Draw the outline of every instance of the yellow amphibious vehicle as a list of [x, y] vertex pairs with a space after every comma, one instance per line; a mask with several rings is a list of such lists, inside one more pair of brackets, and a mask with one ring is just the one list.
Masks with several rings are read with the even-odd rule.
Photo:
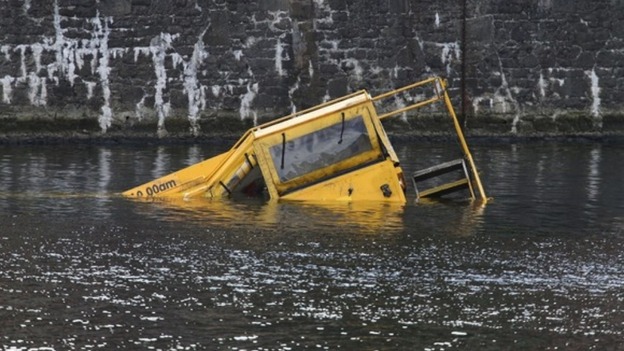
[[[476, 168], [447, 93], [445, 82], [440, 78], [434, 77], [372, 98], [366, 91], [361, 91], [270, 122], [248, 130], [229, 151], [126, 191], [122, 195], [137, 198], [167, 198], [188, 199], [198, 197], [219, 198], [242, 194], [255, 195], [263, 193], [276, 200], [306, 201], [311, 202], [362, 201], [406, 203], [404, 176], [399, 160], [381, 123], [382, 119], [440, 101], [445, 103], [459, 140], [463, 157], [414, 173], [412, 179], [418, 198], [438, 196], [463, 189], [467, 190], [472, 199], [487, 199]], [[378, 116], [375, 106], [376, 102], [415, 88], [431, 88], [433, 97]], [[422, 184], [452, 173], [460, 174], [457, 179], [436, 184], [427, 189], [418, 189]]]

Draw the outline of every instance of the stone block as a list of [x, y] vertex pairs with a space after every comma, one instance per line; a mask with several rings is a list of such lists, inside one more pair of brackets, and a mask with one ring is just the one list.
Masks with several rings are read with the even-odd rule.
[[602, 122], [603, 130], [611, 133], [616, 132], [624, 132], [624, 113], [621, 112], [617, 113], [612, 113], [606, 114], [602, 116]]
[[329, 80], [327, 87], [327, 91], [328, 95], [332, 98], [336, 98], [348, 94], [348, 81], [347, 77], [343, 76], [341, 77], [336, 77]]
[[132, 6], [150, 6], [152, 0], [132, 0], [130, 1]]
[[336, 11], [342, 10], [346, 10], [347, 8], [347, 4], [346, 0], [328, 0], [328, 4], [330, 8]]
[[132, 12], [132, 0], [101, 0], [98, 7], [99, 12], [104, 16], [114, 16], [114, 17], [127, 15]]
[[313, 18], [314, 12], [314, 2], [302, 0], [290, 0], [290, 15], [293, 19], [300, 20], [308, 20]]

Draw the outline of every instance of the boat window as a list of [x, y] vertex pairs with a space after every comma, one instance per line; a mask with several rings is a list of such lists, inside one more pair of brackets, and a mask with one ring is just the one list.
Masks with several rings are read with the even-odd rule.
[[276, 170], [281, 182], [285, 182], [317, 170], [327, 167], [368, 151], [372, 150], [370, 138], [362, 116], [345, 120], [343, 115], [342, 121], [330, 126], [290, 140], [284, 135], [283, 142], [270, 147], [270, 153]]

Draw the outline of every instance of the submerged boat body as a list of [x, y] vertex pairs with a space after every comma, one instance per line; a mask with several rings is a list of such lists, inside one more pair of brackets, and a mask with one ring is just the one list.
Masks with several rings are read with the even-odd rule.
[[[463, 185], [470, 189], [470, 197], [485, 197], [477, 172], [451, 106], [442, 79], [435, 77], [373, 98], [364, 90], [270, 122], [248, 130], [229, 151], [126, 191], [123, 196], [138, 198], [174, 198], [187, 199], [199, 197], [215, 198], [230, 197], [240, 194], [250, 196], [264, 194], [275, 200], [318, 202], [352, 201], [406, 203], [404, 176], [399, 160], [381, 123], [381, 119], [438, 101], [446, 101], [463, 149], [466, 179]], [[378, 116], [374, 102], [425, 85], [432, 85], [434, 92], [433, 98]], [[477, 183], [479, 191], [474, 192], [473, 183]], [[429, 191], [429, 195], [435, 195], [437, 191]]]

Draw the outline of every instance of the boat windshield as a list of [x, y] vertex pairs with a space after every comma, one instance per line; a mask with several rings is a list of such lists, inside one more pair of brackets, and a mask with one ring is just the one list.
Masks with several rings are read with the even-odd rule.
[[357, 116], [348, 120], [344, 120], [330, 126], [287, 141], [284, 135], [284, 142], [270, 147], [270, 153], [276, 170], [282, 183], [304, 175], [338, 163], [368, 151], [372, 150], [370, 138], [362, 116]]

